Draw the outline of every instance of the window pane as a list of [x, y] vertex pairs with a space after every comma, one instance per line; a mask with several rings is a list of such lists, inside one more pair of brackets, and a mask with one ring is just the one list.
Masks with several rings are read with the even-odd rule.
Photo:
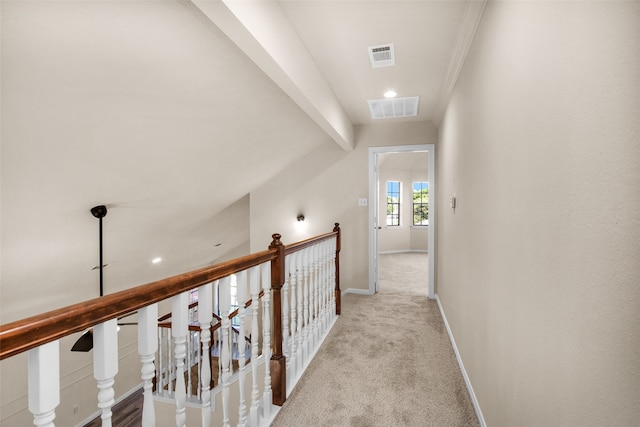
[[428, 225], [428, 203], [429, 189], [428, 182], [413, 182], [413, 225], [424, 226]]
[[386, 224], [389, 226], [400, 226], [400, 181], [387, 181], [387, 217]]

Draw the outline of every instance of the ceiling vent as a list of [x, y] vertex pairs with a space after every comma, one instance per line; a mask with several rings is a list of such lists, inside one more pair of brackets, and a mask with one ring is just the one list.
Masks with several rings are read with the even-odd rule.
[[391, 66], [395, 66], [395, 58], [394, 47], [393, 43], [390, 44], [375, 46], [368, 47], [369, 56], [373, 68]]
[[372, 119], [408, 117], [417, 116], [419, 101], [419, 96], [408, 97], [389, 99], [368, 100], [370, 110]]

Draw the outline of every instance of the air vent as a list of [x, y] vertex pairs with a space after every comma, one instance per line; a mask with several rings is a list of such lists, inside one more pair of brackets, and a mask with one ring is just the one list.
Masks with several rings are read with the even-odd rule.
[[374, 68], [390, 66], [395, 66], [395, 58], [394, 47], [393, 43], [390, 44], [375, 46], [368, 47], [369, 55], [372, 67]]
[[389, 99], [368, 100], [370, 110], [372, 119], [408, 117], [417, 116], [419, 101], [419, 96], [408, 97]]

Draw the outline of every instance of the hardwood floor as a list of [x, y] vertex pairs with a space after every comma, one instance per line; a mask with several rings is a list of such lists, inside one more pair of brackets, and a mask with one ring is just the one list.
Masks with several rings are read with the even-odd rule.
[[[141, 426], [143, 401], [142, 389], [139, 389], [113, 407], [112, 412], [112, 427], [136, 427]], [[102, 425], [102, 421], [99, 416], [85, 425], [85, 427], [99, 427]]]
[[[112, 409], [112, 427], [136, 427], [141, 425], [143, 402], [143, 390], [139, 389], [117, 404]], [[212, 358], [212, 386], [216, 385], [218, 381], [218, 358]], [[192, 390], [192, 394], [196, 394], [198, 373], [197, 366], [192, 367], [192, 382], [193, 386]], [[101, 427], [102, 422], [99, 416], [94, 419], [85, 425], [85, 427]], [[238, 370], [238, 360], [232, 360], [234, 372]]]

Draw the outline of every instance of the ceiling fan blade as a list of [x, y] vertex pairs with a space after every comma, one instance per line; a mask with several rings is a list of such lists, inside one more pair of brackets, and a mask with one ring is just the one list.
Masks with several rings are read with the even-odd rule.
[[89, 330], [85, 331], [75, 343], [71, 349], [71, 351], [80, 352], [89, 352], [93, 347], [93, 334], [90, 328]]

